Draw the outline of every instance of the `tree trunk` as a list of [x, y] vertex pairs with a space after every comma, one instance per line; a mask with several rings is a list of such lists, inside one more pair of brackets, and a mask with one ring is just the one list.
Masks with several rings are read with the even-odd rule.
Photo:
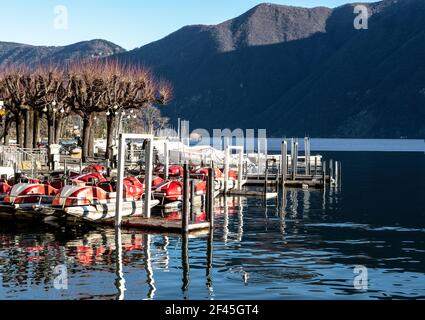
[[55, 135], [54, 124], [55, 123], [53, 114], [52, 113], [48, 113], [47, 116], [48, 134], [48, 146], [51, 146], [49, 145], [54, 144], [54, 139]]
[[[93, 126], [92, 124], [90, 131], [89, 144], [89, 148], [88, 153], [89, 157], [94, 157], [94, 146], [95, 134], [95, 130], [96, 124], [94, 124]], [[94, 117], [91, 117], [91, 123], [93, 123], [95, 122]]]
[[40, 114], [38, 111], [34, 111], [33, 120], [33, 148], [37, 148], [38, 146], [38, 142], [40, 142], [40, 123], [41, 119]]
[[24, 147], [25, 126], [25, 121], [24, 116], [22, 113], [18, 113], [16, 116], [16, 127], [17, 145], [20, 147]]
[[54, 138], [55, 144], [59, 144], [62, 136], [63, 127], [64, 121], [65, 119], [62, 117], [56, 117], [55, 126], [55, 140]]
[[106, 150], [105, 159], [109, 159], [111, 162], [113, 159], [113, 146], [115, 138], [115, 134], [117, 121], [117, 117], [115, 115], [111, 114], [112, 115], [107, 116], [107, 143]]
[[24, 113], [25, 117], [24, 118], [25, 125], [24, 123], [25, 128], [24, 144], [24, 148], [32, 148], [33, 142], [33, 111], [31, 110], [25, 110]]
[[87, 162], [87, 158], [90, 156], [89, 153], [89, 148], [91, 135], [90, 134], [92, 125], [91, 120], [91, 115], [85, 115], [83, 118], [83, 139], [82, 158], [83, 162]]
[[12, 123], [12, 119], [6, 116], [4, 122], [5, 120], [4, 131], [3, 137], [4, 145], [7, 146], [9, 145], [10, 134], [10, 130]]

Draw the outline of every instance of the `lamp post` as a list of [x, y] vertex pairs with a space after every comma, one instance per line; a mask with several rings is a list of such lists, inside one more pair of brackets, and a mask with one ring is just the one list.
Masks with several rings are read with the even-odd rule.
[[4, 101], [2, 100], [0, 100], [0, 110], [2, 114], [2, 123], [4, 133], [3, 131], [3, 134], [4, 138], [6, 134], [6, 127], [5, 129], [6, 124], [6, 120], [5, 117], [6, 113], [2, 110], [4, 110]]
[[56, 114], [57, 110], [56, 108], [57, 104], [55, 100], [53, 100], [51, 104], [52, 105], [45, 105], [43, 109], [43, 112], [49, 115], [50, 113], [50, 117], [48, 116], [48, 127], [48, 133], [49, 139], [48, 143], [49, 143], [48, 147], [49, 153], [49, 164], [50, 168], [53, 162], [53, 157], [51, 153], [51, 144], [54, 144], [55, 140], [55, 130]]

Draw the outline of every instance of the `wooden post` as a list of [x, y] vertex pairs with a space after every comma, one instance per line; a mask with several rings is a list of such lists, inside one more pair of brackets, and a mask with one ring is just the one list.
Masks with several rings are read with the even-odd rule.
[[282, 190], [285, 184], [286, 176], [288, 169], [287, 155], [288, 149], [288, 145], [286, 140], [285, 139], [282, 143], [281, 148], [281, 178]]
[[83, 162], [81, 158], [80, 160], [80, 171], [79, 169], [80, 173], [81, 174], [82, 174]]
[[208, 219], [210, 223], [210, 229], [211, 233], [214, 228], [214, 195], [215, 191], [214, 184], [214, 176], [215, 174], [214, 169], [214, 165], [213, 162], [211, 168], [209, 168], [208, 173], [208, 190], [207, 211]]
[[310, 139], [309, 137], [305, 137], [304, 141], [305, 153], [305, 173], [308, 177], [311, 173], [311, 169], [310, 156], [311, 155], [310, 148]]
[[316, 177], [317, 173], [317, 163], [318, 165], [317, 160], [317, 156], [315, 156], [314, 170], [314, 174]]
[[339, 185], [341, 188], [342, 184], [342, 165], [340, 160], [339, 165]]
[[145, 150], [145, 188], [144, 211], [144, 217], [146, 218], [150, 218], [151, 216], [152, 190], [152, 186], [153, 164], [153, 140], [148, 138]]
[[195, 222], [196, 221], [195, 208], [194, 210], [195, 195], [195, 191], [196, 183], [195, 179], [191, 179], [190, 182], [190, 214], [191, 214], [190, 218], [191, 222]]
[[322, 167], [323, 183], [325, 187], [326, 185], [326, 165], [327, 165], [326, 161], [323, 161], [322, 163]]
[[164, 144], [164, 154], [165, 158], [164, 169], [164, 179], [167, 180], [169, 176], [169, 153], [168, 142], [167, 140]]
[[240, 149], [239, 152], [238, 173], [238, 190], [241, 191], [242, 189], [243, 171], [243, 149]]
[[334, 163], [333, 159], [331, 159], [329, 165], [329, 172], [330, 180], [331, 182], [334, 177]]
[[268, 172], [269, 162], [270, 161], [266, 160], [265, 167], [265, 173], [264, 190], [264, 195], [265, 199], [267, 197], [268, 187]]
[[292, 167], [292, 180], [296, 180], [298, 168], [298, 142], [294, 142], [293, 146], [293, 150]]
[[244, 178], [247, 178], [248, 172], [248, 162], [246, 161], [244, 161], [244, 168], [243, 175], [244, 173]]
[[339, 177], [338, 177], [339, 175], [338, 168], [339, 170], [338, 165], [338, 161], [335, 161], [335, 186], [338, 187], [338, 184], [339, 180], [338, 182]]
[[226, 146], [225, 151], [225, 155], [224, 172], [224, 194], [227, 194], [228, 190], [228, 185], [229, 171], [230, 151], [228, 146]]
[[181, 120], [182, 119], [178, 118], [178, 126], [177, 133], [180, 143], [181, 141]]
[[260, 138], [257, 138], [257, 169], [258, 173], [257, 176], [258, 180], [260, 179], [261, 169], [261, 165], [260, 148], [261, 150], [260, 142]]
[[183, 167], [183, 193], [182, 214], [182, 233], [184, 234], [188, 233], [189, 229], [189, 176], [189, 170], [188, 165], [186, 162]]
[[125, 139], [122, 133], [119, 136], [119, 148], [118, 152], [117, 185], [116, 205], [115, 222], [115, 226], [118, 227], [121, 225], [122, 219], [122, 213], [123, 191], [124, 170], [125, 162]]

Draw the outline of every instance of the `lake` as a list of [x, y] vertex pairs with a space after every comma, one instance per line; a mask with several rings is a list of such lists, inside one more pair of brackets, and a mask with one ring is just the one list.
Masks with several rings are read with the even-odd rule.
[[[316, 191], [288, 190], [277, 199], [266, 201], [254, 198], [232, 197], [217, 199], [216, 224], [213, 243], [206, 234], [188, 238], [188, 262], [183, 257], [182, 252], [185, 242], [179, 235], [149, 234], [145, 232], [122, 230], [120, 239], [115, 237], [115, 229], [83, 226], [15, 223], [7, 221], [0, 221], [0, 299], [282, 299], [356, 299], [425, 298], [425, 148], [421, 150], [421, 141], [397, 140], [387, 144], [380, 141], [364, 141], [365, 145], [342, 141], [326, 148], [327, 141], [318, 142], [313, 139], [312, 148], [324, 155], [325, 159], [335, 159], [342, 162], [342, 187]], [[57, 289], [57, 278], [62, 266], [66, 268], [67, 288]], [[270, 150], [278, 150], [280, 141], [270, 139], [268, 144], [277, 143], [276, 149], [269, 145]], [[346, 150], [354, 146], [354, 150], [364, 149], [370, 151], [323, 151], [328, 150]], [[358, 275], [364, 276], [359, 286]], [[373, 152], [369, 149], [389, 152]]]

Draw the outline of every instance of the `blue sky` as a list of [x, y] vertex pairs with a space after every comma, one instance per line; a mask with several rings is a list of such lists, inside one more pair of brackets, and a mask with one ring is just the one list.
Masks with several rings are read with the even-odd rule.
[[[215, 24], [237, 16], [264, 1], [252, 0], [115, 0], [14, 0], [0, 0], [1, 7], [0, 24], [0, 41], [6, 41], [42, 45], [65, 45], [84, 40], [99, 38], [109, 40], [127, 49], [131, 49], [161, 38], [185, 25], [194, 24]], [[273, 3], [307, 7], [322, 6], [335, 7], [351, 1], [347, 0], [274, 0]], [[66, 7], [68, 14], [68, 26], [67, 30], [54, 28], [55, 15], [54, 8], [59, 5]], [[373, 2], [366, 0], [362, 2]]]

